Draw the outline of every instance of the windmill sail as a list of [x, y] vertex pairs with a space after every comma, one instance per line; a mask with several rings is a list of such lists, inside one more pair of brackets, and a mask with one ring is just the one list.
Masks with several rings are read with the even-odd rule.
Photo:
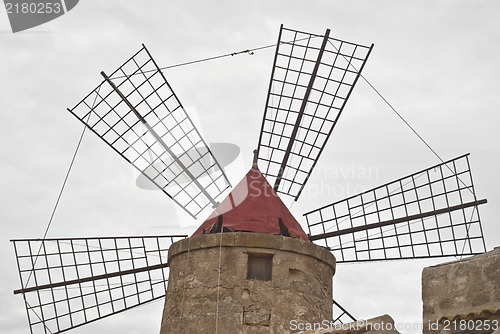
[[169, 236], [120, 237], [106, 238], [36, 239], [12, 240], [15, 249], [22, 288], [13, 292], [23, 295], [27, 312], [31, 333], [60, 333], [68, 330], [164, 297], [168, 279], [167, 252], [171, 244], [187, 236]]
[[297, 200], [328, 140], [342, 112], [373, 46], [365, 46], [329, 37], [329, 30], [322, 36], [287, 29], [281, 26], [268, 93], [258, 146], [258, 158], [261, 170], [278, 194], [288, 195]]
[[348, 312], [348, 311], [335, 300], [333, 300], [333, 319], [332, 323], [337, 326], [349, 323], [358, 321]]
[[485, 244], [477, 205], [486, 203], [486, 200], [477, 200], [471, 175], [468, 154], [454, 159], [367, 191], [363, 193], [320, 208], [304, 214], [309, 228], [309, 240], [321, 242], [332, 251], [338, 262], [353, 262], [469, 255], [479, 254], [485, 252]]
[[223, 170], [196, 128], [146, 47], [144, 45], [141, 49], [109, 76], [103, 72], [104, 81], [73, 108], [68, 110], [126, 160], [135, 167], [194, 218], [205, 213], [208, 215], [220, 201], [230, 184]]

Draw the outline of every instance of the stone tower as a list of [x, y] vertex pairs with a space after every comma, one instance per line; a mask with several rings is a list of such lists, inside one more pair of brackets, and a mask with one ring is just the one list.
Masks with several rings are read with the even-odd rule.
[[255, 165], [246, 176], [192, 236], [170, 246], [168, 257], [170, 272], [160, 334], [174, 333], [178, 334], [251, 333], [290, 333], [291, 322], [319, 322], [332, 319], [332, 280], [335, 270], [335, 258], [329, 251], [310, 242], [305, 233]]

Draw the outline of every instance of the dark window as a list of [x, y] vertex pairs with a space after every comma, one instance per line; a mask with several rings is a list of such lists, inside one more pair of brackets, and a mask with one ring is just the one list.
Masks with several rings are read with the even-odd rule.
[[272, 261], [273, 259], [272, 254], [248, 254], [247, 279], [251, 279], [264, 280], [268, 281], [272, 279]]

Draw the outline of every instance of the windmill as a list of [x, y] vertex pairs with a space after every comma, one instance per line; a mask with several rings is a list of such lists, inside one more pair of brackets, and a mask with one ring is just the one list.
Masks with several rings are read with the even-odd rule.
[[[101, 71], [102, 82], [69, 111], [89, 129], [132, 165], [191, 216], [200, 219], [208, 217], [190, 238], [180, 235], [13, 240], [22, 288], [13, 292], [23, 295], [31, 333], [60, 333], [165, 297], [169, 272], [171, 244], [177, 253], [183, 240], [220, 237], [221, 247], [224, 233], [251, 232], [255, 235], [279, 235], [286, 240], [300, 239], [301, 245], [317, 244], [334, 255], [337, 263], [475, 255], [486, 250], [477, 206], [487, 202], [476, 198], [468, 157], [464, 155], [304, 214], [308, 229], [307, 236], [280, 199], [298, 200], [331, 135], [373, 48], [330, 37], [330, 30], [318, 35], [280, 27], [262, 125], [252, 168], [245, 178], [233, 189], [221, 166], [193, 123], [159, 67], [145, 46], [109, 75]], [[264, 200], [243, 194], [240, 198], [235, 190], [255, 179], [271, 194]], [[272, 220], [241, 218], [271, 201], [279, 208]], [[256, 259], [259, 266], [269, 258], [261, 256]], [[332, 301], [345, 315], [349, 313]]]

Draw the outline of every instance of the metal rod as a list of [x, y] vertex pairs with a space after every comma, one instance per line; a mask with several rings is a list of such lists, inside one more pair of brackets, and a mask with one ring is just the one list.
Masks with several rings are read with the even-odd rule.
[[161, 235], [159, 236], [147, 235], [145, 236], [133, 236], [111, 237], [86, 237], [64, 238], [65, 239], [57, 238], [47, 238], [43, 239], [39, 238], [35, 239], [15, 239], [9, 240], [14, 243], [17, 242], [35, 241], [33, 242], [50, 241], [57, 241], [62, 240], [66, 241], [77, 240], [85, 240], [100, 239], [104, 240], [115, 239], [142, 238], [156, 238], [154, 239], [161, 238], [186, 238], [189, 236], [187, 235]]
[[[454, 257], [459, 255], [461, 254], [444, 254], [440, 255], [432, 255], [418, 256], [412, 257], [404, 256], [396, 258], [389, 258], [371, 259], [367, 259], [345, 260], [340, 260], [336, 261], [337, 264], [342, 263], [352, 263], [371, 262], [384, 261], [405, 260], [410, 259], [414, 260], [419, 259], [430, 259], [448, 257]], [[472, 252], [468, 254], [466, 255], [477, 255], [484, 254], [484, 252]]]
[[352, 233], [385, 226], [392, 225], [399, 223], [423, 218], [462, 209], [469, 207], [481, 205], [487, 203], [486, 199], [476, 201], [454, 206], [450, 207], [427, 212], [408, 216], [387, 221], [354, 227], [338, 231], [335, 231], [313, 236], [309, 236], [309, 240], [312, 241]]
[[[349, 312], [333, 299], [333, 304], [339, 308], [340, 308], [341, 311], [348, 316], [353, 320], [356, 321], [356, 318], [349, 313]], [[342, 316], [340, 316], [336, 319], [338, 319]]]
[[109, 78], [104, 71], [101, 71], [101, 74], [108, 83], [113, 89], [127, 105], [136, 116], [141, 122], [168, 153], [181, 168], [189, 177], [193, 182], [200, 190], [209, 200], [215, 208], [219, 204], [205, 189], [188, 169], [180, 160], [157, 133], [137, 111], [133, 105], [132, 105], [118, 88]]
[[[324, 205], [325, 206], [310, 211], [303, 214], [303, 216], [305, 216], [320, 210], [327, 208], [331, 206], [354, 198], [364, 194], [367, 194], [374, 191], [375, 190], [388, 186], [400, 180], [406, 179], [421, 174], [430, 170], [459, 159], [466, 157], [470, 155], [470, 153], [468, 153], [458, 157], [433, 166], [419, 171], [401, 178], [387, 183], [358, 194], [354, 195], [350, 197], [330, 204]], [[429, 197], [430, 198], [433, 196]]]
[[282, 179], [283, 174], [288, 162], [289, 157], [295, 141], [296, 136], [298, 132], [299, 126], [301, 121], [308, 102], [309, 98], [319, 67], [329, 36], [331, 30], [327, 29], [323, 38], [322, 44], [312, 73], [309, 82], [303, 99], [301, 105], [293, 130], [291, 134], [285, 154], [282, 162], [275, 182], [274, 187], [275, 192], [277, 192], [280, 183]]
[[88, 282], [120, 276], [132, 274], [164, 268], [168, 267], [167, 263], [166, 263], [135, 269], [132, 269], [123, 271], [119, 271], [114, 273], [105, 274], [83, 278], [71, 280], [63, 282], [48, 284], [21, 289], [15, 290], [14, 294], [26, 293], [29, 292], [53, 288]]
[[252, 168], [258, 168], [258, 151], [257, 149], [253, 151], [253, 159]]

